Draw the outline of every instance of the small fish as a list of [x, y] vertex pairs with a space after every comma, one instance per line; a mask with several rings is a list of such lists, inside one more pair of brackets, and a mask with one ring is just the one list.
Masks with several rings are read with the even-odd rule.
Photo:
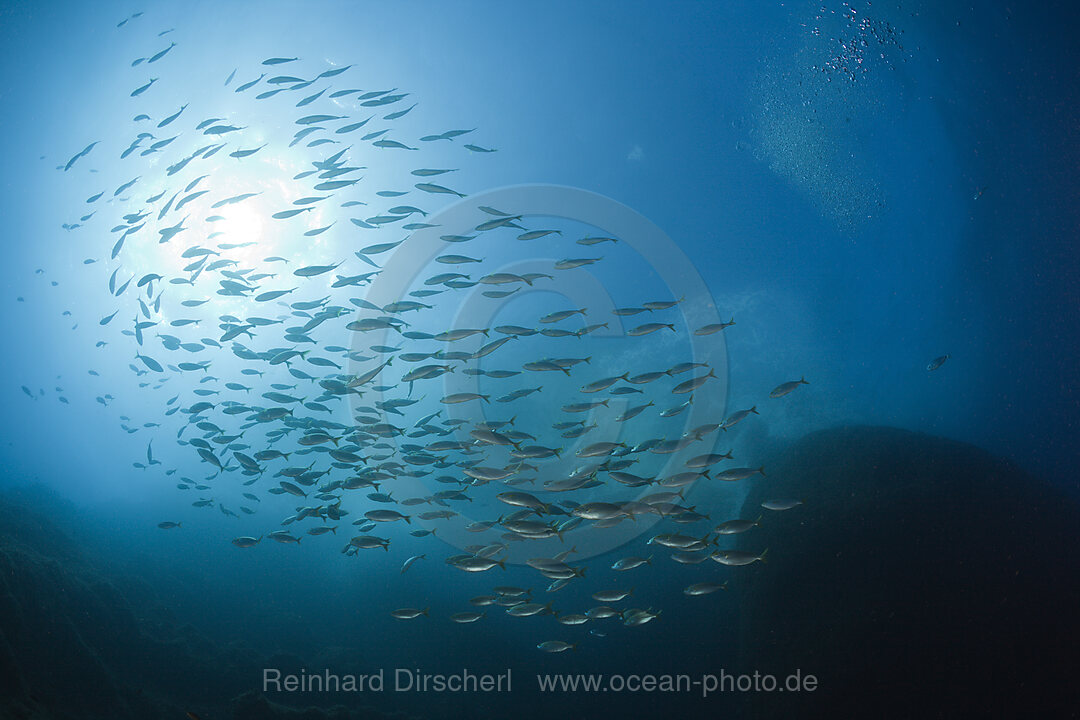
[[773, 511], [784, 511], [789, 510], [804, 504], [804, 501], [800, 499], [775, 499], [773, 500], [767, 500], [761, 503], [761, 506], [766, 509]]
[[759, 554], [744, 551], [730, 550], [715, 550], [710, 557], [716, 562], [728, 566], [745, 566], [759, 561], [763, 563], [767, 561], [767, 556], [768, 548]]
[[599, 262], [602, 258], [570, 258], [557, 261], [554, 265], [554, 268], [558, 270], [563, 270], [574, 269]]
[[651, 555], [649, 558], [633, 557], [629, 557], [618, 560], [611, 566], [613, 570], [620, 571], [624, 571], [631, 570], [646, 564], [651, 564]]
[[733, 317], [731, 320], [725, 323], [719, 323], [706, 325], [694, 331], [694, 334], [698, 336], [704, 336], [714, 334], [723, 330], [728, 327], [735, 325]]
[[497, 566], [501, 569], [505, 570], [505, 560], [495, 560], [474, 556], [468, 556], [454, 563], [454, 567], [467, 572], [482, 572], [487, 571]]
[[410, 620], [415, 619], [421, 616], [428, 616], [429, 612], [429, 608], [418, 609], [414, 608], [401, 608], [392, 611], [391, 616], [400, 620]]
[[435, 194], [451, 194], [461, 198], [467, 197], [465, 195], [449, 188], [435, 184], [427, 183], [419, 183], [413, 186], [424, 192]]
[[266, 147], [266, 143], [260, 146], [252, 149], [247, 149], [237, 150], [231, 153], [230, 152], [230, 157], [241, 159], [253, 155], [262, 149]]
[[703, 385], [708, 379], [717, 377], [711, 368], [707, 374], [681, 383], [671, 390], [673, 394], [681, 394], [692, 393]]
[[707, 582], [694, 584], [687, 587], [682, 592], [688, 596], [703, 596], [721, 590], [726, 590], [728, 585], [727, 581], [720, 583], [711, 583]]
[[238, 93], [243, 92], [249, 89], [255, 85], [265, 77], [265, 73], [256, 78], [256, 79], [243, 84], [235, 88], [234, 92]]
[[584, 317], [587, 311], [587, 308], [582, 308], [575, 310], [568, 310], [551, 313], [540, 318], [539, 322], [547, 324], [560, 322], [576, 314], [580, 314]]
[[478, 613], [476, 612], [460, 612], [451, 615], [450, 620], [456, 623], [465, 624], [476, 622], [484, 616], [483, 612]]
[[720, 429], [725, 431], [744, 419], [750, 414], [761, 414], [756, 410], [756, 406], [752, 406], [751, 408], [744, 410], [737, 411], [730, 416], [720, 425]]
[[292, 273], [296, 276], [301, 277], [312, 277], [332, 271], [341, 265], [341, 262], [333, 265], [315, 266], [310, 266], [298, 269]]
[[661, 323], [648, 323], [636, 327], [626, 332], [630, 336], [643, 336], [666, 328], [675, 333], [675, 328], [673, 324]]
[[[96, 141], [91, 143], [78, 153], [68, 160], [64, 168], [65, 171], [70, 170], [77, 160], [88, 155], [91, 151], [100, 141]], [[96, 197], [100, 197], [100, 193], [99, 195]]]
[[947, 353], [946, 355], [940, 356], [931, 361], [927, 366], [927, 371], [934, 371], [940, 368], [950, 357]]
[[268, 534], [268, 537], [282, 544], [295, 544], [300, 545], [301, 539], [283, 531], [277, 531]]
[[152, 86], [159, 78], [151, 78], [149, 82], [141, 86], [133, 91], [130, 95], [132, 97], [136, 97], [142, 94]]
[[758, 474], [765, 475], [763, 467], [753, 468], [744, 467], [742, 468], [731, 468], [720, 472], [713, 476], [713, 479], [717, 480], [730, 482], [744, 480]]
[[740, 534], [746, 532], [755, 527], [760, 527], [762, 516], [759, 515], [757, 519], [753, 520], [746, 520], [738, 519], [724, 522], [716, 527], [716, 533], [723, 535]]
[[176, 46], [176, 42], [171, 42], [169, 46], [155, 54], [147, 60], [147, 64], [153, 63], [163, 58], [166, 54], [170, 52], [172, 48]]
[[769, 395], [770, 398], [779, 398], [787, 395], [794, 391], [800, 384], [810, 384], [803, 377], [800, 380], [787, 382], [783, 383], [772, 390]]
[[404, 573], [414, 564], [421, 559], [426, 558], [426, 554], [419, 554], [421, 555], [416, 555], [409, 558], [404, 562], [401, 568], [400, 573]]

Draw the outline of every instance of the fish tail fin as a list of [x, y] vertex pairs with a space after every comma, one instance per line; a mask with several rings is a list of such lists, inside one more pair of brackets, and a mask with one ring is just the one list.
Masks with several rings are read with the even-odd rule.
[[411, 516], [409, 515], [403, 515], [404, 518], [407, 524], [411, 524]]
[[750, 412], [752, 412], [754, 414], [761, 414], [757, 411], [756, 406], [756, 405], [751, 407]]
[[501, 559], [496, 562], [496, 563], [500, 568], [501, 569], [505, 571], [505, 559]]
[[763, 519], [763, 514], [758, 513], [760, 514], [759, 515], [752, 524], [756, 526], [760, 527], [761, 520]]
[[798, 382], [801, 384], [809, 384], [809, 382], [805, 380], [805, 377], [801, 377], [800, 381]]
[[426, 607], [422, 609], [421, 614], [425, 616], [429, 616], [429, 613], [430, 607]]
[[767, 558], [768, 548], [766, 548], [758, 557], [757, 559], [764, 563], [768, 562], [767, 561]]

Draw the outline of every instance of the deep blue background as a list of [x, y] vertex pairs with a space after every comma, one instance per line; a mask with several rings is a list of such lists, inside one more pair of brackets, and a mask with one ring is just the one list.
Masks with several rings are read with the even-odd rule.
[[[470, 166], [469, 192], [520, 182], [560, 183], [597, 191], [629, 205], [664, 229], [698, 265], [723, 315], [734, 314], [739, 324], [728, 333], [731, 407], [749, 406], [780, 381], [805, 375], [813, 384], [769, 420], [760, 442], [846, 422], [894, 425], [969, 441], [1075, 492], [1080, 291], [1077, 108], [1080, 74], [1076, 12], [1068, 2], [1026, 7], [1004, 4], [854, 3], [887, 42], [870, 37], [856, 79], [819, 69], [856, 30], [850, 19], [818, 12], [819, 3], [508, 3], [161, 3], [119, 31], [113, 26], [131, 10], [124, 4], [4, 2], [0, 24], [1, 214], [4, 220], [3, 484], [40, 480], [77, 504], [87, 543], [126, 570], [168, 568], [178, 579], [154, 581], [180, 614], [218, 633], [298, 648], [322, 642], [310, 619], [369, 612], [383, 624], [385, 602], [426, 591], [422, 577], [403, 590], [394, 564], [362, 577], [316, 549], [236, 556], [226, 518], [200, 516], [161, 478], [134, 469], [152, 432], [123, 433], [118, 415], [157, 422], [172, 390], [141, 392], [127, 370], [131, 343], [98, 327], [111, 308], [99, 266], [82, 266], [83, 257], [105, 257], [113, 240], [100, 225], [62, 231], [96, 189], [113, 188], [134, 174], [117, 166], [120, 147], [101, 147], [67, 174], [54, 169], [93, 139], [130, 136], [130, 90], [147, 80], [129, 61], [165, 46], [155, 33], [174, 26], [177, 44], [155, 105], [159, 115], [200, 98], [207, 117], [226, 74], [241, 66], [234, 84], [258, 76], [257, 59], [277, 53], [358, 65], [362, 87], [399, 87], [414, 93], [428, 123], [481, 128], [477, 137], [500, 152]], [[418, 663], [438, 648], [419, 634], [393, 636], [355, 626], [352, 641], [389, 651], [390, 662]], [[204, 473], [187, 452], [171, 447], [172, 429], [156, 435], [155, 453], [182, 473]], [[481, 636], [498, 657], [508, 634], [483, 629], [454, 638], [460, 648]], [[189, 534], [164, 537], [154, 526], [162, 518], [190, 520]], [[952, 358], [934, 374], [925, 372], [927, 361], [947, 352]], [[107, 391], [117, 398], [108, 409], [93, 400]], [[19, 388], [23, 384], [46, 395], [31, 401]], [[245, 587], [257, 587], [261, 602], [247, 602]]]

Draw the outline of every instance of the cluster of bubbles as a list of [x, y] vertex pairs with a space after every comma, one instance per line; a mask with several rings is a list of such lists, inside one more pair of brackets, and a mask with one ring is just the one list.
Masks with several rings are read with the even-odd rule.
[[[854, 84], [871, 70], [876, 62], [885, 67], [892, 67], [893, 51], [897, 51], [902, 61], [904, 49], [901, 40], [902, 31], [898, 30], [888, 21], [871, 17], [845, 2], [839, 10], [822, 6], [815, 18], [815, 23], [810, 32], [813, 37], [828, 37], [829, 57], [822, 62], [811, 66], [812, 70], [823, 73], [829, 82], [836, 76]], [[839, 28], [823, 34], [822, 27], [831, 21], [839, 22]]]
[[896, 58], [906, 59], [901, 41], [902, 32], [885, 19], [876, 19], [846, 2], [838, 10], [821, 6], [798, 36], [801, 44], [788, 59], [778, 54], [766, 63], [751, 92], [751, 131], [755, 156], [780, 177], [793, 184], [810, 200], [818, 211], [845, 233], [854, 233], [885, 210], [885, 198], [872, 170], [874, 158], [864, 151], [859, 122], [881, 110], [873, 83], [874, 69], [895, 67]]

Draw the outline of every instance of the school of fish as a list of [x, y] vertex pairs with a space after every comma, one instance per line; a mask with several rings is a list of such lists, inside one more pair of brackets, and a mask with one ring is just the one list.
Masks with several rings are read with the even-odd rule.
[[[288, 116], [296, 131], [285, 147], [253, 139], [264, 115], [243, 117], [227, 107], [205, 117], [193, 114], [197, 99], [177, 103], [170, 114], [152, 118], [138, 103], [166, 92], [186, 49], [165, 31], [149, 37], [147, 55], [132, 60], [132, 71], [146, 74], [130, 91], [133, 120], [121, 138], [92, 141], [57, 167], [67, 181], [101, 182], [81, 169], [103, 153], [115, 153], [130, 178], [115, 186], [90, 188], [84, 202], [91, 209], [63, 226], [88, 236], [100, 253], [83, 262], [98, 271], [116, 309], [100, 318], [101, 346], [122, 341], [132, 346], [131, 369], [156, 419], [124, 430], [162, 433], [174, 422], [180, 451], [206, 471], [200, 478], [185, 477], [154, 454], [153, 440], [135, 466], [171, 478], [193, 506], [264, 520], [261, 533], [231, 537], [232, 545], [250, 551], [265, 543], [320, 542], [351, 560], [400, 564], [400, 573], [434, 563], [444, 586], [469, 588], [472, 576], [504, 570], [512, 547], [537, 576], [537, 589], [490, 583], [488, 592], [465, 599], [449, 622], [478, 623], [492, 610], [519, 618], [547, 616], [553, 629], [605, 621], [641, 626], [661, 616], [648, 602], [648, 582], [637, 578], [661, 561], [739, 567], [767, 561], [768, 553], [725, 549], [721, 541], [759, 528], [765, 517], [711, 519], [706, 507], [686, 505], [683, 493], [694, 484], [765, 482], [766, 470], [720, 446], [726, 433], [807, 384], [803, 378], [781, 382], [756, 405], [726, 414], [720, 402], [710, 423], [684, 431], [679, 418], [693, 403], [709, 403], [709, 388], [720, 380], [709, 365], [692, 361], [658, 368], [638, 353], [639, 366], [603, 372], [605, 357], [586, 354], [590, 334], [624, 327], [619, 343], [647, 348], [659, 338], [722, 336], [736, 321], [686, 328], [679, 318], [680, 298], [645, 298], [602, 316], [554, 301], [549, 312], [487, 327], [445, 327], [441, 310], [475, 287], [493, 303], [600, 263], [617, 263], [621, 238], [589, 234], [575, 239], [558, 226], [533, 227], [512, 207], [479, 206], [471, 233], [442, 236], [448, 250], [435, 261], [463, 272], [419, 272], [413, 291], [389, 304], [376, 305], [365, 297], [388, 257], [409, 251], [409, 234], [425, 228], [441, 203], [462, 201], [468, 176], [417, 161], [433, 144], [450, 144], [468, 158], [496, 152], [462, 140], [475, 130], [438, 130], [416, 137], [400, 134], [394, 125], [417, 107], [409, 92], [366, 87], [355, 65], [331, 66], [282, 53], [221, 74], [234, 93], [253, 94], [276, 123]], [[304, 158], [305, 170], [271, 179], [292, 201], [261, 218], [268, 227], [341, 252], [334, 262], [307, 265], [301, 255], [256, 257], [258, 239], [239, 243], [215, 229], [266, 192], [273, 163], [247, 178], [233, 170], [275, 153]], [[596, 581], [592, 607], [567, 607], [541, 597], [570, 585], [591, 583], [574, 541], [583, 528], [606, 529], [648, 518], [657, 521], [614, 561], [593, 559], [603, 572], [636, 577], [634, 591]], [[527, 253], [561, 256], [546, 273], [517, 274], [484, 267], [484, 244], [515, 245]], [[365, 171], [391, 156], [406, 169], [394, 188], [365, 185]], [[701, 581], [684, 588], [688, 599], [706, 596], [729, 586], [716, 572], [701, 572]], [[399, 558], [393, 545], [403, 532], [430, 544], [430, 551]], [[471, 379], [499, 392], [438, 392], [449, 377]], [[439, 538], [452, 525], [476, 536], [456, 555]], [[412, 622], [430, 614], [420, 598], [414, 607], [386, 608], [391, 617]], [[803, 500], [777, 497], [764, 503], [761, 515], [792, 510]], [[536, 645], [541, 652], [560, 653], [577, 644], [555, 638]], [[546, 558], [528, 551], [554, 539], [566, 547]], [[681, 470], [661, 476], [652, 467], [678, 457]], [[172, 259], [156, 272], [139, 267], [147, 256]], [[619, 428], [618, 440], [590, 438], [600, 428]], [[355, 215], [348, 223], [314, 224], [313, 218]], [[137, 27], [138, 13], [117, 25], [124, 33]], [[183, 532], [181, 521], [163, 520], [160, 529]]]

